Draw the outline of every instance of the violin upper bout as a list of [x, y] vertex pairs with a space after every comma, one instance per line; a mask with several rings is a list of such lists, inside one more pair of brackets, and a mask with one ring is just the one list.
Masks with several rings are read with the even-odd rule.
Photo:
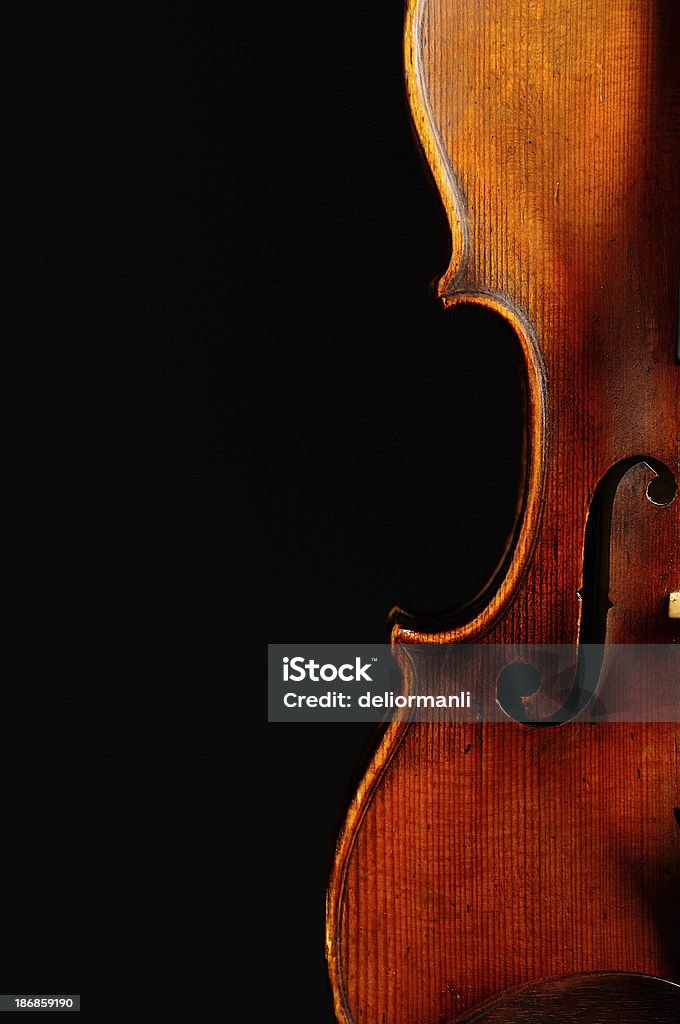
[[467, 261], [470, 249], [470, 233], [467, 207], [465, 197], [458, 183], [449, 153], [437, 126], [437, 116], [432, 106], [428, 85], [424, 72], [427, 43], [425, 28], [425, 16], [427, 9], [427, 0], [407, 0], [404, 40], [404, 56], [406, 87], [412, 116], [424, 154], [436, 184], [443, 203], [451, 235], [451, 255], [448, 268], [437, 283], [437, 291], [440, 298], [455, 291], [464, 281]]
[[[526, 312], [540, 330], [559, 312], [579, 318], [604, 286], [628, 314], [625, 294], [643, 294], [655, 278], [671, 286], [663, 247], [677, 245], [677, 113], [678, 71], [669, 46], [677, 32], [678, 6], [670, 0], [624, 0], [620, 3], [528, 4], [509, 9], [504, 0], [408, 0], [404, 41], [405, 76], [411, 112], [425, 156], [441, 196], [453, 239], [450, 263], [437, 285], [440, 296], [479, 291], [504, 296]], [[631, 275], [631, 262], [640, 258], [640, 267]]]

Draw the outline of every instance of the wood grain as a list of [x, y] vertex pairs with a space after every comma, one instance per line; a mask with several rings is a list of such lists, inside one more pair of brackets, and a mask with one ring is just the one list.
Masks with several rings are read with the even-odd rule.
[[[606, 536], [606, 642], [676, 644], [679, 623], [668, 615], [669, 595], [680, 586], [680, 500], [659, 504], [649, 500], [656, 477], [644, 457], [678, 473], [680, 383], [675, 354], [680, 230], [679, 79], [680, 4], [667, 0], [486, 0], [412, 0], [406, 8], [405, 56], [409, 99], [423, 151], [438, 187], [451, 229], [452, 258], [437, 287], [443, 304], [477, 303], [500, 312], [513, 326], [526, 371], [527, 408], [526, 487], [506, 559], [476, 602], [442, 621], [399, 609], [395, 615], [393, 645], [469, 643], [579, 644], [590, 630], [579, 593], [583, 587], [586, 526], [603, 480], [617, 478]], [[680, 804], [677, 723], [593, 723], [583, 720], [535, 729], [518, 724], [392, 724], [357, 793], [339, 840], [328, 896], [327, 955], [337, 1014], [342, 1024], [440, 1024], [515, 986], [586, 972], [637, 972], [679, 981], [680, 832], [674, 811]], [[534, 699], [537, 717], [550, 713], [560, 696], [546, 682]], [[471, 680], [484, 686], [487, 704], [495, 700], [495, 680]]]

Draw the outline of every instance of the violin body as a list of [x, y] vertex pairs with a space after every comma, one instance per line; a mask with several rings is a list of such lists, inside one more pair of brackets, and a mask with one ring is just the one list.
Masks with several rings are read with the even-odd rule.
[[[680, 635], [668, 601], [680, 584], [680, 502], [677, 498], [680, 376], [676, 355], [680, 229], [680, 5], [671, 0], [537, 0], [410, 0], [406, 14], [405, 61], [412, 116], [450, 225], [453, 255], [437, 286], [443, 305], [479, 304], [506, 318], [514, 329], [526, 387], [525, 470], [515, 527], [494, 577], [466, 608], [430, 618], [397, 609], [391, 638], [408, 689], [423, 671], [443, 690], [451, 683], [447, 659], [418, 659], [410, 649], [458, 644], [673, 645]], [[559, 1019], [508, 1006], [502, 993], [593, 972], [656, 976], [661, 1009], [632, 1019], [673, 1020], [680, 978], [680, 811], [679, 729], [677, 721], [593, 721], [584, 710], [562, 725], [549, 720], [564, 701], [564, 684], [547, 679], [524, 701], [532, 722], [414, 722], [405, 717], [389, 725], [348, 813], [338, 844], [328, 895], [327, 956], [338, 1019], [344, 1024], [440, 1024], [445, 1021]], [[499, 676], [481, 667], [472, 684], [484, 708], [497, 702]], [[604, 647], [597, 699], [616, 703], [618, 682]], [[639, 684], [673, 696], [677, 680], [649, 677]], [[460, 479], [459, 500], [493, 500], [467, 495]], [[569, 1002], [578, 986], [562, 982]]]

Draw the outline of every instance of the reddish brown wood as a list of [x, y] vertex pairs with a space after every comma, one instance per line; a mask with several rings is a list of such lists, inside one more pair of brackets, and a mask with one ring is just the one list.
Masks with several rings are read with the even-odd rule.
[[[473, 608], [441, 625], [398, 612], [392, 637], [396, 648], [417, 643], [579, 643], [591, 629], [581, 600], [586, 526], [598, 488], [621, 466], [612, 514], [606, 640], [610, 643], [677, 643], [679, 624], [668, 617], [668, 593], [680, 589], [680, 501], [652, 505], [644, 492], [654, 473], [640, 463], [645, 455], [677, 475], [680, 386], [675, 350], [680, 232], [679, 79], [680, 6], [672, 0], [410, 0], [407, 11], [405, 47], [409, 95], [415, 123], [451, 225], [452, 259], [438, 286], [443, 303], [474, 302], [496, 310], [514, 325], [527, 372], [527, 486], [507, 559]], [[582, 972], [639, 972], [680, 981], [677, 909], [680, 904], [680, 831], [673, 811], [680, 803], [677, 724], [594, 724], [582, 720], [536, 729], [509, 724], [394, 724], [388, 729], [349, 812], [338, 846], [328, 897], [327, 953], [338, 1018], [345, 1024], [440, 1024], [515, 986]], [[532, 704], [536, 716], [551, 714], [561, 695], [546, 682]], [[487, 705], [495, 700], [495, 679], [479, 679]], [[605, 701], [614, 694], [605, 666], [600, 693]], [[405, 686], [415, 669], [405, 660]]]

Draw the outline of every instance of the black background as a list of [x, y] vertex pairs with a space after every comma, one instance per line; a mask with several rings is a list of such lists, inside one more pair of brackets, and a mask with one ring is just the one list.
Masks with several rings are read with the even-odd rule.
[[[387, 614], [393, 605], [432, 612], [471, 598], [494, 568], [512, 520], [519, 478], [521, 408], [513, 338], [502, 323], [474, 308], [445, 314], [434, 301], [429, 287], [448, 260], [448, 229], [410, 124], [402, 73], [402, 12], [397, 2], [322, 16], [309, 5], [272, 33], [264, 58], [267, 84], [246, 133], [245, 155], [262, 142], [267, 156], [263, 184], [254, 199], [266, 225], [254, 266], [261, 286], [261, 304], [243, 336], [261, 352], [270, 381], [265, 461], [256, 468], [266, 522], [257, 544], [267, 552], [263, 574], [254, 583], [249, 607], [269, 606], [268, 641], [387, 641]], [[372, 728], [329, 725], [322, 727], [269, 725], [267, 774], [263, 789], [273, 866], [268, 893], [272, 1008], [288, 1006], [307, 1020], [334, 1020], [323, 960], [323, 900], [335, 838], [373, 737]]]
[[[22, 298], [12, 340], [10, 454], [18, 482], [9, 489], [11, 657], [3, 697], [3, 982], [19, 991], [150, 990], [169, 981], [193, 993], [226, 983], [222, 943], [229, 934], [262, 978], [256, 996], [305, 1020], [333, 1019], [323, 960], [323, 899], [335, 836], [371, 736], [365, 726], [267, 726], [264, 736], [260, 646], [267, 642], [386, 641], [389, 608], [442, 609], [472, 596], [491, 572], [511, 523], [517, 488], [520, 405], [512, 337], [502, 324], [478, 311], [441, 312], [429, 290], [448, 259], [447, 227], [410, 126], [401, 67], [402, 10], [399, 3], [348, 9], [304, 3], [279, 11], [263, 7], [247, 29], [230, 9], [167, 4], [128, 15], [104, 5], [53, 12], [18, 31], [11, 107], [19, 129], [10, 162], [17, 179], [9, 195], [18, 223], [9, 284]], [[247, 884], [244, 871], [260, 854], [262, 867]]]

